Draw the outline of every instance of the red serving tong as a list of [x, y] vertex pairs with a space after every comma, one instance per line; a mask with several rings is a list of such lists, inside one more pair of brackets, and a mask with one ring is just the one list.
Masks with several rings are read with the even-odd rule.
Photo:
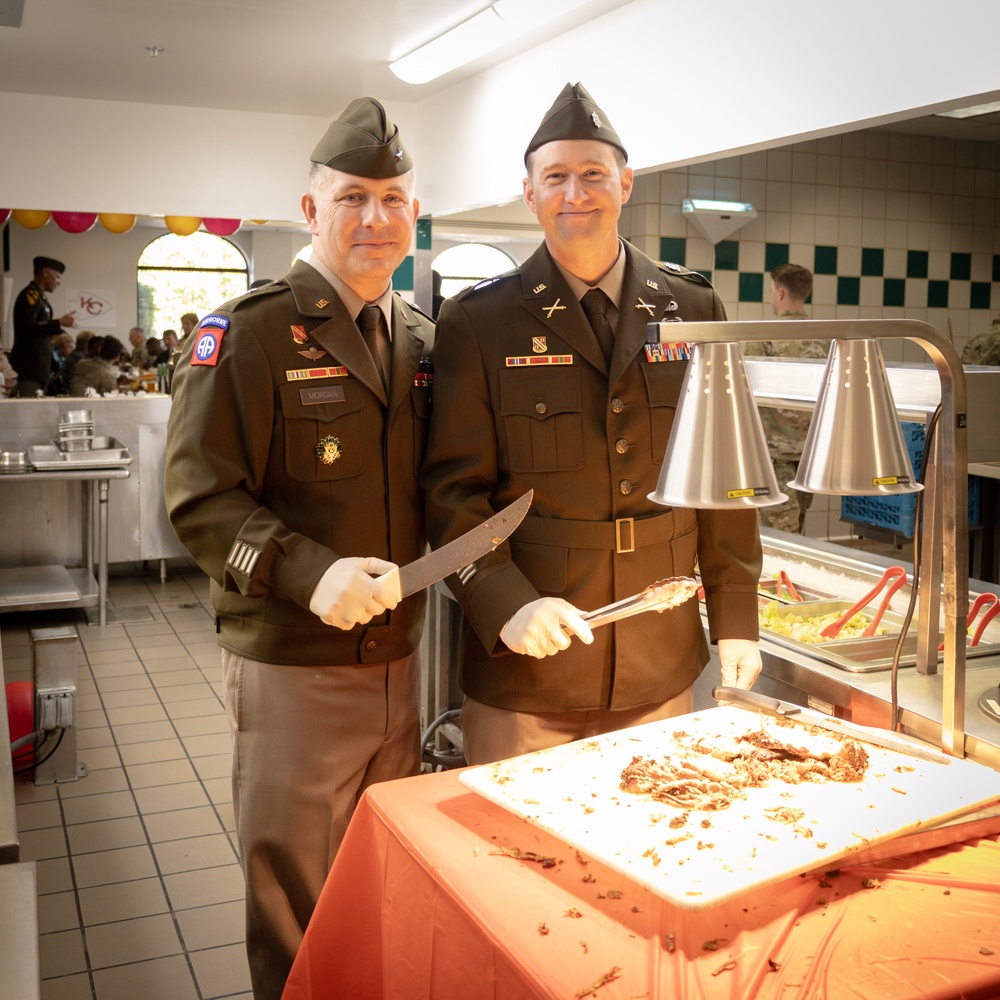
[[[970, 628], [981, 610], [987, 608], [971, 639], [970, 646], [976, 646], [989, 623], [1000, 611], [1000, 600], [994, 593], [985, 593], [978, 596], [971, 606], [966, 621], [966, 629]], [[943, 642], [938, 646], [938, 651], [942, 651], [945, 647]]]
[[802, 602], [802, 598], [797, 592], [786, 571], [780, 569], [779, 574], [779, 585], [777, 589], [777, 597], [781, 596], [782, 586], [793, 601]]
[[839, 618], [821, 630], [820, 635], [828, 639], [836, 637], [845, 624], [859, 611], [871, 603], [889, 582], [893, 581], [886, 591], [874, 617], [863, 633], [864, 638], [873, 635], [892, 597], [907, 581], [907, 572], [902, 566], [893, 566], [886, 569], [878, 583], [854, 605]]

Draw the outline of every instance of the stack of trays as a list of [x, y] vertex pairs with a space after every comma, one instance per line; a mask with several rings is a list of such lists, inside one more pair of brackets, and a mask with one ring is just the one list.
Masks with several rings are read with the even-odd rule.
[[94, 436], [94, 423], [92, 410], [69, 410], [61, 413], [58, 427], [59, 435], [57, 442], [59, 449], [63, 451], [86, 451], [91, 449]]
[[0, 474], [27, 472], [29, 468], [26, 451], [17, 444], [0, 444]]

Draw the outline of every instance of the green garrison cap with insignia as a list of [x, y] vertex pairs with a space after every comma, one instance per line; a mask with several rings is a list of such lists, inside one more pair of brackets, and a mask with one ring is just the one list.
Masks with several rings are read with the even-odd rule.
[[610, 144], [619, 150], [627, 161], [628, 154], [620, 138], [592, 97], [580, 83], [573, 85], [567, 83], [544, 117], [525, 152], [525, 163], [530, 154], [548, 142], [563, 140], [597, 140]]
[[312, 162], [322, 164], [343, 172], [372, 179], [386, 179], [407, 173], [413, 166], [409, 153], [399, 137], [398, 127], [391, 121], [380, 102], [370, 97], [364, 97], [355, 100], [333, 121], [311, 155]]

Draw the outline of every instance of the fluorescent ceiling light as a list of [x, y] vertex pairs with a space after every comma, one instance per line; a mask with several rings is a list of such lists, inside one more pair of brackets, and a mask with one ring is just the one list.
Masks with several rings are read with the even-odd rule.
[[992, 113], [996, 112], [1000, 112], [1000, 101], [978, 105], [939, 113], [935, 116], [958, 119], [963, 119]]
[[396, 76], [407, 83], [418, 84], [425, 83], [525, 35], [543, 25], [582, 5], [585, 0], [497, 0], [483, 11], [402, 57], [390, 63], [389, 67]]
[[699, 211], [706, 211], [730, 213], [746, 213], [755, 211], [750, 203], [745, 203], [699, 199], [685, 199], [683, 205], [684, 212]]
[[682, 199], [682, 214], [713, 246], [756, 218], [757, 212], [750, 203], [697, 199]]

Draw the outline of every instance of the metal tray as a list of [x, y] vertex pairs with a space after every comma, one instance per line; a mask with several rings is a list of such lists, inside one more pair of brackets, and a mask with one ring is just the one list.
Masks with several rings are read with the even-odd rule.
[[826, 600], [833, 598], [835, 595], [822, 591], [799, 585], [793, 581], [796, 591], [803, 600], [800, 602], [796, 601], [788, 595], [783, 583], [779, 579], [769, 578], [760, 578], [757, 588], [759, 594], [783, 604], [795, 605], [801, 603]]
[[[871, 672], [891, 668], [904, 616], [888, 610], [883, 616], [880, 626], [885, 628], [885, 634], [866, 638], [834, 639], [818, 643], [805, 643], [761, 626], [761, 636], [778, 644], [813, 657], [850, 672]], [[845, 612], [854, 605], [852, 601], [843, 600], [783, 605], [782, 612], [806, 616]], [[903, 643], [899, 666], [916, 666], [918, 638], [915, 618]], [[966, 658], [990, 655], [1000, 651], [1000, 642], [981, 640], [976, 646], [966, 645]], [[862, 609], [871, 618], [877, 610], [877, 602]], [[944, 660], [942, 652], [938, 654], [938, 662]], [[992, 622], [986, 634], [994, 630]]]
[[54, 441], [51, 445], [36, 445], [28, 448], [29, 463], [38, 471], [49, 471], [70, 468], [119, 468], [131, 464], [131, 457], [123, 444], [114, 438], [94, 438], [94, 448], [84, 451], [62, 451]]

